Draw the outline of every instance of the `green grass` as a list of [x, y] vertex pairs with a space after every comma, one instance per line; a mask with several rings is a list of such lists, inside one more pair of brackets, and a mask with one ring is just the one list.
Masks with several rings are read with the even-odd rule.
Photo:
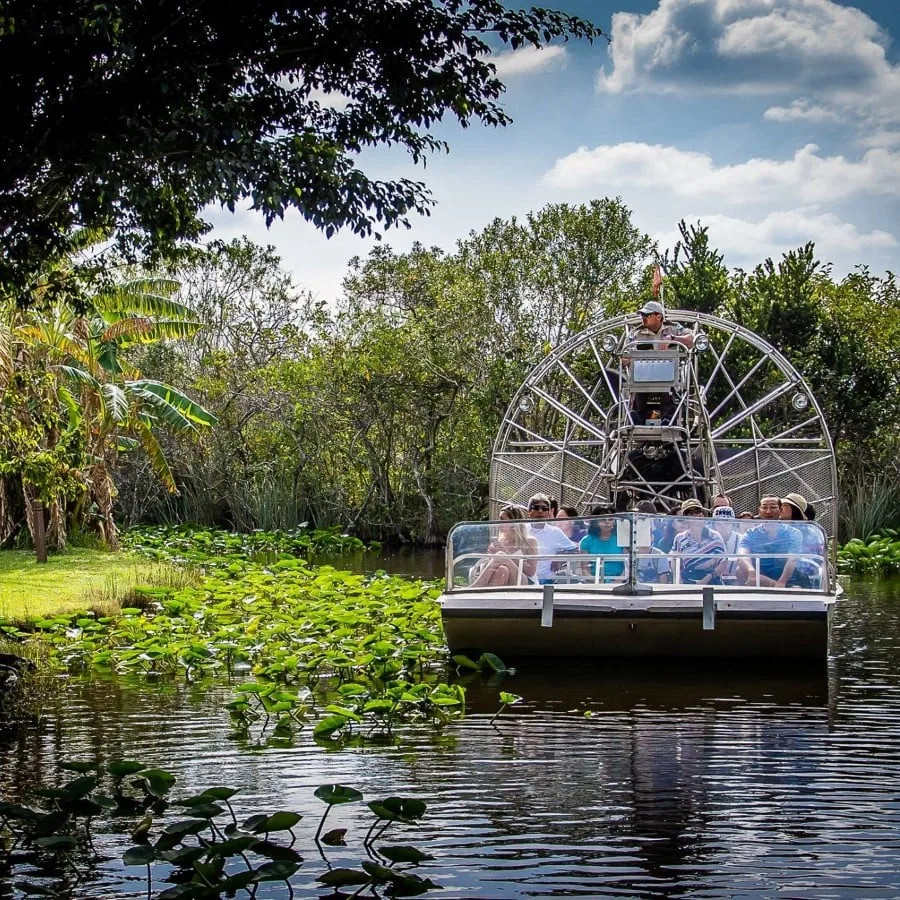
[[163, 562], [150, 561], [125, 553], [112, 553], [100, 550], [73, 548], [61, 554], [52, 554], [46, 564], [37, 564], [33, 551], [19, 550], [0, 551], [0, 617], [20, 620], [91, 608], [112, 612], [125, 600], [130, 600], [137, 585], [179, 586], [191, 582], [194, 576], [186, 570], [175, 568]]

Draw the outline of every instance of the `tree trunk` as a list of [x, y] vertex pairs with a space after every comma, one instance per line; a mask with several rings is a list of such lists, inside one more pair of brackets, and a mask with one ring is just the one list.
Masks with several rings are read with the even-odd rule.
[[47, 563], [47, 547], [45, 521], [43, 504], [33, 496], [31, 489], [23, 485], [23, 492], [25, 500], [26, 518], [35, 549], [37, 563]]

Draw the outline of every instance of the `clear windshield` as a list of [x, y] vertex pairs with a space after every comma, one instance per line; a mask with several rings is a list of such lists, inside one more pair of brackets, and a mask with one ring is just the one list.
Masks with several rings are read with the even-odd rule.
[[644, 585], [726, 585], [738, 587], [777, 587], [819, 591], [829, 584], [825, 532], [815, 523], [716, 518], [704, 516], [670, 516], [619, 514], [614, 516], [543, 520], [512, 520], [459, 524], [450, 533], [447, 550], [448, 587], [507, 588], [542, 584], [571, 585], [630, 583]]

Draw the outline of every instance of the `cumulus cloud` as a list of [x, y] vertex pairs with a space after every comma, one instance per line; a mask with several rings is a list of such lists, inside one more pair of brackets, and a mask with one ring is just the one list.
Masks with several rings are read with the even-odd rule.
[[[754, 265], [767, 257], [776, 257], [809, 241], [815, 242], [819, 258], [830, 259], [861, 253], [889, 250], [898, 247], [898, 241], [893, 235], [883, 230], [861, 231], [853, 224], [843, 221], [833, 213], [796, 209], [770, 213], [758, 222], [720, 214], [694, 215], [686, 217], [689, 222], [699, 221], [708, 227], [713, 244], [736, 265]], [[672, 247], [680, 237], [675, 230], [654, 236], [662, 247]]]
[[526, 75], [564, 64], [566, 57], [566, 48], [559, 45], [551, 45], [543, 48], [538, 48], [531, 46], [525, 46], [514, 50], [491, 55], [490, 60], [496, 68], [498, 76], [505, 78], [521, 75]]
[[788, 196], [798, 205], [841, 201], [863, 194], [900, 194], [900, 154], [885, 147], [869, 149], [859, 161], [853, 161], [841, 155], [825, 157], [814, 144], [805, 145], [787, 160], [756, 158], [735, 164], [717, 166], [708, 154], [637, 142], [627, 142], [614, 145], [602, 145], [591, 149], [583, 147], [557, 161], [544, 177], [544, 184], [562, 190], [642, 188], [670, 190], [676, 197], [712, 199], [725, 204], [780, 204]]
[[871, 114], [874, 110], [900, 120], [900, 67], [891, 65], [886, 56], [888, 38], [876, 22], [860, 10], [828, 0], [659, 0], [659, 6], [648, 14], [618, 13], [612, 17], [611, 62], [598, 72], [597, 91], [610, 92], [782, 94], [806, 99], [786, 107], [773, 107], [769, 120], [782, 121], [825, 117], [827, 109], [839, 108], [843, 114]]

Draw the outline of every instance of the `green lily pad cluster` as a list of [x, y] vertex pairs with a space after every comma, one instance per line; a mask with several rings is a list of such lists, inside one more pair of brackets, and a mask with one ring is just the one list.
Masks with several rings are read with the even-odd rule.
[[[291, 881], [303, 863], [294, 829], [304, 817], [288, 810], [254, 813], [240, 822], [230, 801], [238, 790], [220, 785], [176, 801], [169, 798], [177, 780], [171, 773], [130, 760], [116, 760], [104, 766], [96, 761], [63, 762], [62, 767], [79, 775], [60, 787], [34, 791], [33, 805], [0, 802], [0, 866], [14, 877], [20, 877], [15, 886], [25, 895], [57, 897], [68, 880], [81, 878], [101, 860], [94, 851], [91, 831], [93, 819], [102, 819], [105, 829], [128, 833], [133, 844], [122, 856], [125, 866], [146, 866], [149, 897], [153, 897], [154, 873], [164, 872], [167, 886], [154, 896], [159, 900], [210, 900], [243, 892], [254, 897], [260, 883], [284, 881], [292, 895]], [[327, 814], [334, 805], [363, 802], [365, 796], [357, 789], [342, 785], [322, 785], [314, 795], [327, 805], [311, 843], [329, 868], [315, 878], [320, 885], [335, 888], [354, 886], [354, 896], [377, 896], [380, 888], [387, 888], [392, 896], [419, 896], [438, 885], [399, 865], [415, 866], [434, 857], [409, 845], [374, 846], [388, 828], [397, 824], [414, 825], [426, 812], [426, 803], [415, 798], [389, 797], [367, 803], [375, 817], [362, 843], [366, 856], [358, 869], [332, 867], [326, 856], [325, 846], [345, 846], [345, 828], [322, 833]]]
[[189, 563], [206, 569], [223, 567], [235, 562], [270, 562], [282, 556], [309, 558], [315, 556], [336, 556], [357, 554], [367, 549], [378, 549], [378, 545], [367, 545], [360, 539], [346, 533], [339, 527], [324, 529], [312, 529], [302, 526], [293, 531], [255, 531], [248, 533], [231, 532], [188, 525], [174, 526], [138, 526], [123, 534], [121, 541], [123, 547], [152, 558]]
[[900, 531], [888, 527], [883, 533], [871, 535], [866, 541], [855, 537], [838, 549], [837, 560], [839, 571], [846, 573], [855, 573], [867, 575], [888, 575], [900, 573]]
[[285, 558], [268, 567], [243, 562], [206, 575], [200, 584], [180, 589], [141, 588], [145, 608], [128, 607], [115, 617], [98, 617], [89, 612], [34, 620], [31, 633], [11, 622], [0, 622], [9, 637], [44, 644], [50, 664], [64, 670], [159, 677], [181, 674], [193, 679], [215, 674], [253, 673], [257, 680], [241, 684], [229, 708], [238, 731], [259, 740], [271, 726], [274, 735], [284, 738], [312, 719], [316, 738], [345, 739], [355, 734], [386, 734], [399, 722], [428, 721], [441, 724], [463, 712], [464, 690], [444, 682], [447, 658], [434, 585], [388, 576], [368, 577], [324, 566], [314, 568], [301, 559]]

